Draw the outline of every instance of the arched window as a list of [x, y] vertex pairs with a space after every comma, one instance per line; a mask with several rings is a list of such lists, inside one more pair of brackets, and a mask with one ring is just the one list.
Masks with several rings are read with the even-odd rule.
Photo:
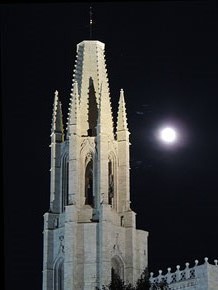
[[112, 204], [112, 200], [114, 196], [114, 177], [112, 165], [112, 162], [109, 158], [108, 167], [108, 202], [111, 206]]
[[88, 163], [86, 167], [85, 176], [85, 204], [87, 204], [93, 206], [94, 201], [93, 198], [93, 163], [92, 158]]
[[61, 211], [63, 212], [65, 207], [68, 203], [68, 183], [69, 177], [68, 179], [69, 173], [69, 166], [68, 157], [66, 156], [64, 156], [62, 162], [62, 189], [61, 206]]
[[120, 226], [122, 226], [123, 228], [124, 224], [124, 216], [121, 216], [120, 221]]
[[123, 262], [120, 257], [116, 255], [116, 256], [113, 257], [111, 261], [111, 278], [112, 280], [115, 275], [116, 275], [120, 277], [120, 279], [124, 280], [124, 266]]
[[55, 265], [54, 272], [54, 290], [64, 290], [64, 261], [65, 260], [61, 259], [57, 261]]

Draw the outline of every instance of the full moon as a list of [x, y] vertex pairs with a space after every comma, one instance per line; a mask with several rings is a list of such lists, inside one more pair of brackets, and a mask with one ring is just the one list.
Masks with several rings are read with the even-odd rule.
[[164, 128], [160, 131], [160, 136], [161, 140], [165, 142], [166, 143], [174, 143], [176, 141], [177, 135], [175, 129], [168, 127]]

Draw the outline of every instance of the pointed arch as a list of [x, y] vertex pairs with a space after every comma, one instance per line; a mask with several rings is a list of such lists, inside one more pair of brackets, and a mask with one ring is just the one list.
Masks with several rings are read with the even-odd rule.
[[58, 258], [54, 265], [54, 290], [64, 290], [64, 260], [61, 256], [60, 258]]
[[93, 191], [93, 160], [94, 159], [90, 158], [86, 165], [85, 174], [85, 204], [93, 206], [94, 202]]
[[84, 169], [84, 196], [85, 200], [84, 204], [89, 205], [93, 207], [95, 207], [95, 193], [94, 195], [95, 189], [94, 191], [95, 185], [95, 177], [94, 179], [95, 173], [95, 167], [94, 152], [93, 152], [90, 150], [86, 155], [84, 163], [85, 163]]
[[96, 172], [96, 146], [95, 142], [94, 137], [89, 137], [83, 141], [81, 145], [81, 152], [80, 150], [81, 159], [80, 176], [82, 177], [80, 181], [81, 190], [80, 197], [80, 202], [81, 206], [88, 204], [93, 207], [95, 207], [95, 196], [96, 188], [95, 190], [96, 184], [95, 180]]
[[111, 279], [113, 279], [113, 275], [115, 274], [119, 276], [123, 281], [124, 279], [124, 263], [121, 257], [117, 255], [116, 255], [112, 257], [111, 262]]

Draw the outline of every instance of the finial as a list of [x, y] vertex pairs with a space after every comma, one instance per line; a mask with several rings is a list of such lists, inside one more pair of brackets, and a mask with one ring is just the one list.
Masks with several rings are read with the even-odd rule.
[[216, 259], [214, 260], [215, 266], [218, 266], [218, 260]]
[[208, 264], [208, 258], [206, 257], [204, 259], [206, 264], [207, 262]]
[[92, 38], [92, 22], [93, 24], [92, 17], [92, 13], [93, 15], [92, 10], [92, 6], [90, 6], [90, 12], [89, 10], [90, 18], [89, 26], [90, 30], [90, 36], [89, 34], [90, 38], [91, 40]]
[[189, 263], [187, 261], [185, 264], [186, 268], [189, 268]]
[[195, 262], [195, 266], [197, 266], [199, 262], [196, 258]]
[[171, 271], [171, 268], [169, 266], [167, 269], [168, 273], [172, 272]]
[[162, 270], [157, 271], [159, 272], [159, 275], [162, 275]]

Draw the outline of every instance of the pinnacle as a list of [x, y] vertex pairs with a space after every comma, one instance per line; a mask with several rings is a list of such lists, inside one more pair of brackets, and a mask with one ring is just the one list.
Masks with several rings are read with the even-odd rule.
[[117, 127], [117, 131], [128, 131], [127, 122], [126, 110], [125, 106], [124, 91], [122, 88], [120, 91], [120, 94], [119, 105], [118, 112]]
[[61, 103], [58, 96], [58, 91], [56, 90], [54, 94], [55, 95], [54, 98], [53, 112], [52, 125], [52, 129], [51, 127], [52, 132], [56, 133], [60, 133], [63, 134], [63, 123], [62, 108]]

